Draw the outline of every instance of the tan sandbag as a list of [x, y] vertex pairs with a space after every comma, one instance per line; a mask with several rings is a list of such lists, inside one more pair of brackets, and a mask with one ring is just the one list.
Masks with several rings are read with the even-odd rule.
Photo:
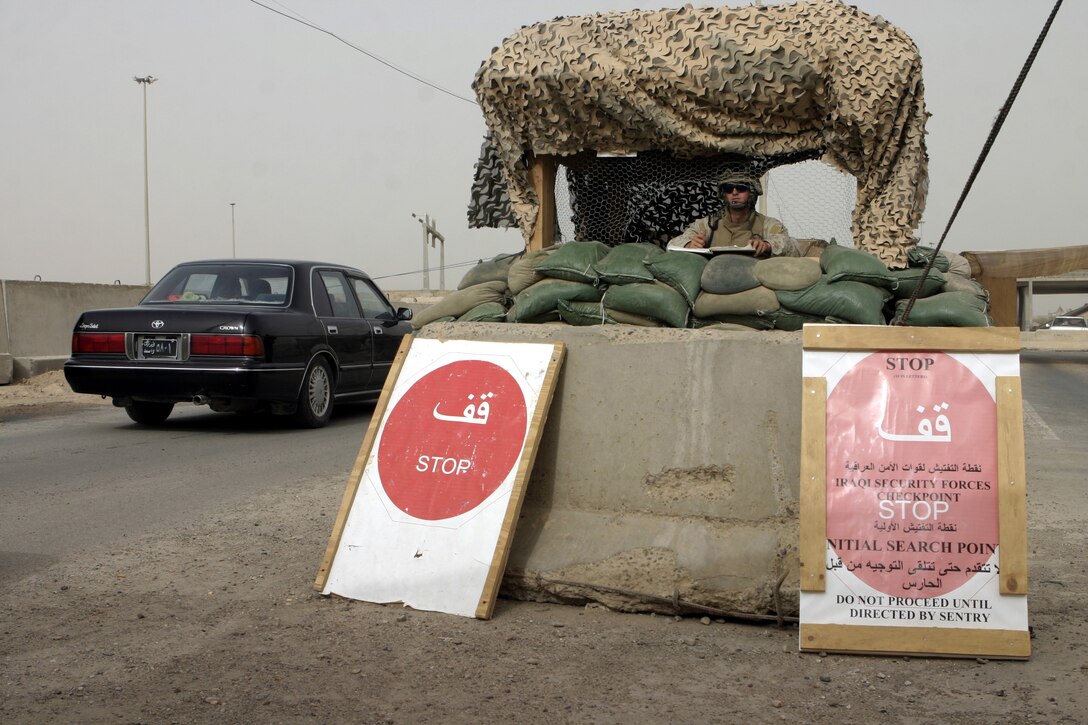
[[496, 281], [507, 281], [509, 269], [514, 261], [519, 258], [519, 254], [500, 254], [471, 268], [463, 277], [458, 286], [459, 290], [487, 282]]
[[804, 257], [777, 257], [757, 261], [752, 271], [755, 277], [761, 285], [773, 290], [800, 290], [818, 282], [822, 274], [821, 268], [818, 260]]
[[411, 321], [414, 329], [418, 329], [445, 316], [460, 317], [476, 307], [489, 302], [505, 303], [507, 284], [503, 281], [491, 281], [449, 293], [444, 298], [415, 315]]
[[733, 294], [721, 295], [705, 292], [701, 293], [695, 302], [694, 311], [696, 317], [703, 318], [708, 318], [726, 315], [754, 315], [771, 312], [778, 310], [780, 305], [774, 291], [764, 287], [761, 286]]
[[511, 264], [507, 277], [507, 284], [512, 294], [516, 295], [535, 283], [545, 279], [544, 275], [536, 271], [536, 265], [542, 260], [556, 251], [558, 247], [552, 246], [537, 250], [527, 252]]

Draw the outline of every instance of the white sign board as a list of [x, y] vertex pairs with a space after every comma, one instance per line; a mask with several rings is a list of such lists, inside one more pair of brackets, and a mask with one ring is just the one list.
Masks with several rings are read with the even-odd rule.
[[387, 385], [353, 474], [332, 541], [317, 585], [323, 593], [379, 603], [401, 603], [412, 608], [487, 618], [491, 613], [509, 548], [509, 544], [564, 350], [560, 344], [515, 343], [414, 339]]

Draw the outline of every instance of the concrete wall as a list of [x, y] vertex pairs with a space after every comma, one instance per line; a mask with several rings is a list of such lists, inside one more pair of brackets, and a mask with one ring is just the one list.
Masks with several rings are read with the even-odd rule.
[[801, 362], [800, 333], [644, 329], [630, 326], [586, 327], [451, 323], [427, 325], [417, 336], [518, 342], [563, 341], [567, 352], [514, 539], [503, 592], [516, 597], [601, 602], [617, 609], [668, 611], [641, 594], [749, 614], [796, 614]]
[[147, 286], [62, 283], [0, 280], [0, 385], [60, 367], [70, 351], [73, 326], [80, 313], [87, 309], [129, 306], [138, 302], [147, 292]]

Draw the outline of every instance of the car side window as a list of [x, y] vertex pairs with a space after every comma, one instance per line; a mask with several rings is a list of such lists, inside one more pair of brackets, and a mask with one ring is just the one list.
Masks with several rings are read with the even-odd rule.
[[392, 307], [373, 286], [368, 280], [351, 276], [350, 280], [363, 310], [364, 317], [371, 319], [390, 320], [396, 320], [395, 311]]
[[[357, 318], [361, 317], [360, 311], [354, 297], [351, 292], [345, 278], [340, 272], [329, 270], [321, 270], [317, 275], [327, 296], [327, 300], [333, 317], [348, 318]], [[319, 304], [316, 299], [317, 295], [315, 290], [315, 305]]]

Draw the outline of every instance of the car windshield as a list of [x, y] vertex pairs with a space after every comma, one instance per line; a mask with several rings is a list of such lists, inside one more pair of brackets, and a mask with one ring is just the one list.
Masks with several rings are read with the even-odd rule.
[[1085, 318], [1073, 317], [1062, 318], [1060, 317], [1053, 320], [1052, 327], [1073, 327], [1084, 328], [1088, 327], [1088, 322]]
[[237, 304], [271, 306], [286, 306], [289, 302], [294, 272], [290, 266], [263, 264], [223, 264], [182, 265], [174, 268], [162, 280], [156, 284], [144, 299], [142, 303], [173, 304]]

